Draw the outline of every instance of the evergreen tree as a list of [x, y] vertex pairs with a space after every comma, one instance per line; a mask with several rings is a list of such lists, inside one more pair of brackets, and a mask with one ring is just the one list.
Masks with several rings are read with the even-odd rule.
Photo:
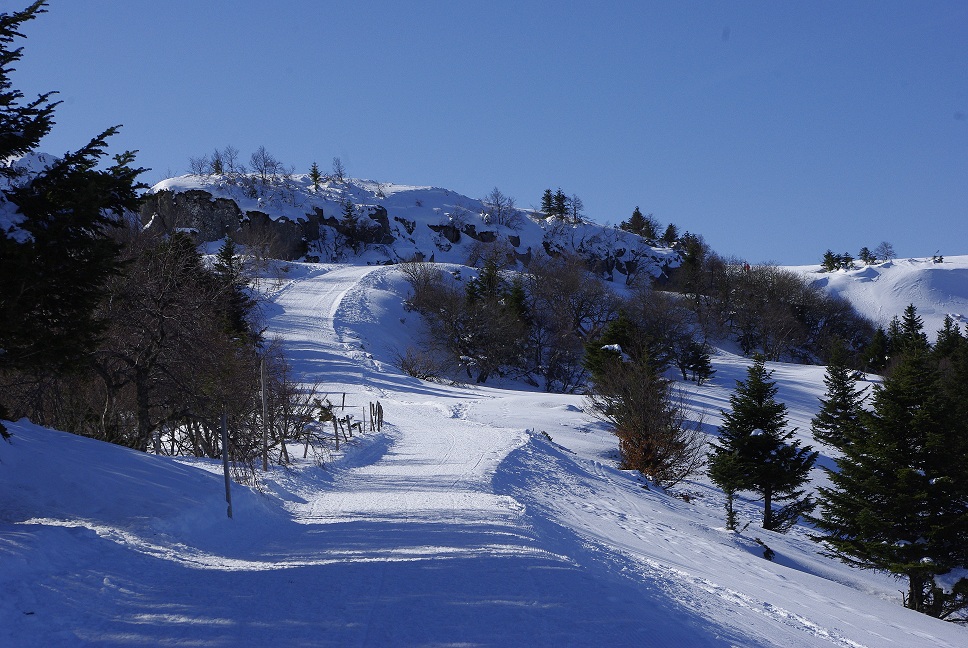
[[[737, 493], [745, 488], [746, 482], [746, 463], [737, 447], [728, 452], [721, 452], [714, 450], [716, 454], [710, 456], [707, 473], [710, 478], [725, 494], [726, 529], [735, 531], [737, 524], [737, 514], [735, 508], [735, 498]], [[719, 447], [714, 445], [714, 449]]]
[[649, 333], [624, 312], [620, 312], [619, 316], [607, 325], [601, 336], [586, 343], [584, 364], [591, 374], [594, 382], [600, 380], [613, 367], [613, 360], [624, 355], [632, 363], [647, 364], [659, 375], [673, 363], [673, 351], [670, 343], [665, 337]]
[[840, 258], [829, 249], [824, 253], [821, 265], [821, 270], [824, 272], [832, 272], [836, 270], [840, 267]]
[[879, 373], [885, 368], [890, 352], [890, 345], [888, 336], [883, 328], [878, 327], [867, 346], [864, 349], [862, 355], [864, 366], [868, 371]]
[[567, 218], [570, 208], [570, 200], [566, 194], [559, 187], [553, 197], [553, 202], [552, 207], [554, 215], [563, 219]]
[[670, 247], [678, 240], [679, 234], [677, 226], [673, 223], [669, 223], [664, 232], [661, 238], [662, 243], [669, 247]]
[[863, 426], [860, 419], [863, 414], [864, 389], [858, 389], [856, 385], [859, 378], [858, 372], [851, 370], [847, 364], [847, 355], [842, 346], [838, 346], [833, 353], [825, 374], [826, 395], [820, 401], [821, 407], [817, 415], [812, 421], [812, 431], [815, 439], [838, 448], [850, 443], [863, 436]]
[[360, 231], [359, 220], [356, 208], [351, 200], [347, 199], [344, 203], [342, 217], [340, 223], [340, 230], [353, 250], [357, 251], [360, 239]]
[[550, 188], [544, 191], [541, 200], [541, 212], [544, 214], [546, 218], [554, 215], [554, 196]]
[[317, 163], [314, 161], [310, 168], [309, 174], [309, 178], [312, 183], [314, 190], [318, 190], [320, 184], [322, 180], [322, 175]]
[[658, 223], [651, 214], [647, 216], [642, 213], [637, 205], [630, 218], [619, 225], [620, 229], [639, 235], [649, 241], [655, 241], [658, 237]]
[[212, 174], [217, 175], [221, 175], [225, 173], [224, 165], [221, 152], [217, 149], [216, 149], [211, 158], [211, 168]]
[[906, 307], [900, 320], [892, 320], [891, 327], [891, 344], [893, 352], [904, 354], [919, 353], [927, 351], [930, 346], [926, 335], [923, 331], [923, 321], [917, 313], [916, 307], [912, 304]]
[[966, 345], [966, 339], [962, 334], [959, 325], [952, 319], [950, 315], [946, 315], [944, 319], [942, 328], [938, 332], [934, 348], [935, 357], [939, 360], [950, 358]]
[[828, 554], [859, 568], [883, 570], [908, 579], [908, 590], [903, 603], [909, 608], [942, 618], [968, 606], [968, 580], [962, 579], [954, 591], [946, 592], [936, 584], [935, 577], [968, 564], [968, 430], [942, 388], [937, 371], [927, 353], [918, 350], [902, 355], [891, 376], [873, 390], [873, 412], [864, 416], [865, 433], [837, 447], [843, 453], [836, 470], [826, 469], [832, 486], [819, 488], [821, 515], [811, 521], [823, 532], [815, 537], [824, 543]]
[[231, 237], [227, 236], [225, 242], [218, 251], [214, 260], [213, 269], [226, 296], [226, 306], [228, 311], [225, 315], [227, 332], [236, 337], [246, 339], [257, 340], [258, 336], [252, 329], [249, 323], [248, 317], [255, 303], [248, 291], [249, 281], [245, 274], [240, 256], [237, 253], [236, 245]]
[[876, 263], [877, 259], [875, 255], [866, 246], [861, 248], [858, 254], [858, 258], [867, 265], [872, 265]]
[[[720, 428], [719, 442], [713, 444], [713, 452], [709, 456], [710, 476], [722, 489], [754, 491], [764, 501], [763, 529], [783, 532], [815, 507], [812, 499], [800, 488], [806, 481], [817, 456], [810, 446], [800, 448], [799, 441], [791, 441], [794, 432], [786, 430], [786, 405], [775, 400], [777, 390], [776, 383], [770, 379], [762, 356], [757, 356], [748, 371], [746, 381], [737, 383], [737, 390], [730, 398], [731, 412], [723, 411], [723, 424]], [[731, 478], [722, 483], [718, 481], [725, 474]]]
[[18, 369], [30, 372], [49, 372], [77, 365], [95, 346], [104, 324], [95, 317], [95, 310], [104, 293], [106, 280], [119, 270], [119, 246], [110, 238], [110, 231], [121, 223], [124, 215], [135, 211], [139, 205], [137, 176], [144, 170], [132, 167], [133, 152], [115, 156], [115, 163], [104, 171], [96, 168], [105, 154], [106, 140], [118, 130], [111, 127], [76, 152], [68, 153], [34, 176], [17, 167], [13, 160], [36, 149], [42, 137], [51, 130], [54, 104], [47, 93], [24, 105], [19, 102], [24, 96], [12, 87], [10, 65], [21, 58], [21, 49], [10, 49], [21, 25], [44, 12], [44, 2], [37, 1], [21, 12], [0, 14], [0, 159], [9, 161], [0, 166], [0, 214], [16, 214], [0, 231], [0, 369]]
[[684, 381], [690, 379], [699, 385], [711, 378], [715, 371], [712, 366], [708, 344], [689, 338], [685, 343], [683, 348], [676, 354], [676, 363], [679, 368]]

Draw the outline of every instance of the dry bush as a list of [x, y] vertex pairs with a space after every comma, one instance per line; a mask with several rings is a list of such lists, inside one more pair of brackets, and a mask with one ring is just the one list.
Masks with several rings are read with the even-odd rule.
[[446, 371], [446, 364], [438, 359], [433, 353], [412, 347], [408, 347], [404, 352], [394, 352], [393, 359], [393, 364], [406, 374], [420, 380], [436, 382], [440, 380]]
[[675, 390], [671, 382], [656, 375], [653, 370], [644, 364], [625, 362], [616, 357], [613, 367], [596, 381], [594, 393], [587, 398], [595, 414], [612, 428], [613, 433], [618, 437], [623, 469], [635, 469], [660, 486], [671, 487], [697, 472], [705, 463], [705, 436], [701, 431], [701, 421], [691, 422], [687, 419], [681, 393]]

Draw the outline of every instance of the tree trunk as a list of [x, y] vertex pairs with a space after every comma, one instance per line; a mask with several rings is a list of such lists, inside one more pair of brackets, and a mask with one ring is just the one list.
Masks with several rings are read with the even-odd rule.
[[764, 497], [764, 505], [763, 528], [767, 530], [773, 530], [775, 525], [774, 523], [772, 507], [772, 489], [765, 489], [763, 493]]
[[909, 574], [909, 588], [907, 597], [905, 601], [905, 607], [920, 612], [924, 612], [924, 588], [926, 580], [923, 576], [914, 574]]
[[137, 407], [137, 419], [138, 423], [137, 438], [135, 448], [143, 452], [147, 451], [148, 442], [152, 434], [152, 427], [150, 417], [150, 411], [147, 382], [148, 384], [148, 372], [138, 369], [135, 376], [135, 383]]

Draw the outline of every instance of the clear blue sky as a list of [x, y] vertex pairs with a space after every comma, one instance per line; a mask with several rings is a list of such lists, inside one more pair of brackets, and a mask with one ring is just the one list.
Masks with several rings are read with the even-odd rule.
[[[47, 89], [60, 91], [57, 125], [42, 147], [54, 155], [77, 148], [108, 125], [125, 125], [112, 150], [137, 149], [149, 183], [187, 171], [188, 159], [230, 144], [247, 156], [260, 145], [301, 173], [315, 160], [326, 170], [339, 155], [350, 175], [388, 182], [437, 185], [479, 198], [496, 185], [523, 207], [538, 205], [543, 188], [560, 188], [583, 199], [588, 217], [603, 223], [625, 220], [637, 205], [660, 220], [703, 235], [715, 251], [756, 262], [815, 263], [827, 248], [852, 252], [888, 239], [901, 256], [968, 254], [968, 3], [963, 0], [606, 2], [446, 1], [53, 0], [48, 13], [25, 26], [25, 52], [13, 81], [29, 98]], [[0, 0], [2, 11], [23, 8], [28, 0]]]

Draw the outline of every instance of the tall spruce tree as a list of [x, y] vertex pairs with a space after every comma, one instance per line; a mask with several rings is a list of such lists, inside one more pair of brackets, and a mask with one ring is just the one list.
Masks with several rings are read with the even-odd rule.
[[543, 191], [541, 202], [541, 211], [546, 217], [550, 217], [554, 215], [554, 197], [550, 188]]
[[906, 354], [913, 354], [925, 352], [930, 348], [927, 337], [923, 330], [923, 320], [917, 313], [916, 307], [910, 303], [905, 309], [897, 325], [892, 321], [891, 341], [892, 349], [895, 353]]
[[309, 178], [312, 183], [314, 190], [318, 190], [320, 184], [322, 180], [322, 174], [317, 164], [314, 160], [310, 168], [309, 174]]
[[219, 248], [213, 263], [213, 270], [226, 297], [225, 304], [228, 311], [224, 314], [226, 331], [239, 340], [256, 341], [260, 340], [260, 334], [254, 330], [249, 321], [250, 314], [256, 302], [249, 293], [249, 280], [233, 239], [228, 235], [223, 245]]
[[860, 374], [849, 367], [847, 363], [847, 355], [842, 345], [836, 347], [828, 364], [824, 381], [826, 388], [825, 397], [820, 400], [821, 407], [817, 415], [813, 418], [811, 427], [815, 440], [837, 447], [842, 447], [863, 435], [863, 425], [860, 419], [863, 413], [864, 389], [858, 389], [857, 384]]
[[952, 358], [966, 343], [966, 338], [962, 333], [960, 327], [953, 319], [950, 315], [946, 315], [943, 321], [942, 327], [938, 332], [933, 350], [935, 357], [940, 361]]
[[23, 105], [23, 94], [13, 88], [10, 78], [11, 64], [21, 59], [22, 48], [10, 48], [22, 24], [45, 12], [45, 3], [39, 0], [20, 12], [0, 14], [0, 161], [0, 217], [0, 268], [0, 369], [14, 369], [36, 374], [63, 370], [77, 365], [92, 351], [103, 327], [94, 314], [108, 278], [119, 270], [118, 246], [109, 236], [110, 230], [120, 224], [125, 214], [137, 209], [139, 184], [135, 179], [144, 170], [132, 167], [133, 152], [115, 156], [115, 164], [104, 170], [96, 168], [106, 153], [106, 141], [118, 128], [109, 128], [76, 152], [68, 153], [39, 171], [20, 168], [14, 160], [34, 151], [53, 125], [52, 116], [56, 104], [48, 92]]
[[873, 412], [864, 415], [864, 433], [837, 446], [843, 455], [837, 461], [837, 470], [826, 469], [832, 486], [819, 488], [821, 514], [811, 520], [821, 532], [815, 538], [825, 544], [827, 554], [859, 568], [883, 570], [908, 580], [905, 607], [944, 619], [968, 607], [968, 580], [963, 579], [949, 592], [936, 585], [936, 577], [968, 564], [968, 427], [942, 386], [934, 361], [927, 352], [918, 349], [902, 355], [888, 378], [873, 391]]
[[801, 447], [799, 441], [791, 441], [794, 433], [787, 430], [786, 405], [776, 400], [777, 386], [771, 379], [762, 356], [757, 356], [747, 371], [747, 380], [737, 382], [737, 389], [730, 399], [731, 410], [723, 413], [723, 422], [718, 443], [712, 443], [713, 451], [709, 456], [710, 476], [727, 494], [727, 516], [731, 511], [731, 493], [746, 491], [757, 493], [764, 504], [762, 525], [764, 529], [783, 532], [814, 508], [814, 501], [801, 490], [818, 455], [810, 446]]
[[867, 346], [862, 351], [862, 360], [867, 371], [878, 373], [882, 372], [886, 365], [890, 355], [890, 340], [888, 335], [883, 328], [878, 327]]

